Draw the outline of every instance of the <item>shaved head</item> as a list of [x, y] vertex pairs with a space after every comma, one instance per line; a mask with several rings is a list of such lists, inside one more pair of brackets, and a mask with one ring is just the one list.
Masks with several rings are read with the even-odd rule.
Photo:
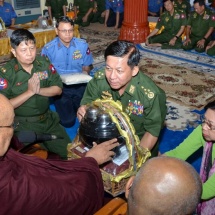
[[[14, 117], [14, 111], [13, 107], [10, 102], [6, 97], [1, 94], [0, 95], [0, 126], [9, 126], [13, 123]], [[13, 128], [4, 127], [0, 127], [0, 156], [3, 156], [7, 150], [10, 144], [11, 139], [13, 135]]]
[[150, 159], [143, 165], [135, 178], [132, 186], [130, 190], [128, 199], [129, 215], [183, 215], [192, 214], [200, 200], [202, 191], [202, 186], [200, 178], [198, 174], [192, 166], [186, 162], [178, 159], [164, 156]]

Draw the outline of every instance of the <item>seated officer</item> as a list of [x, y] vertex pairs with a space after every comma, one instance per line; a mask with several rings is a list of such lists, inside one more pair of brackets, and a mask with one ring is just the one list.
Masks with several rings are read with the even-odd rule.
[[0, 89], [0, 93], [5, 95], [9, 99], [15, 110], [15, 121], [19, 123], [19, 125], [15, 130], [15, 134], [17, 134], [21, 131], [34, 131], [37, 133], [43, 133], [52, 134], [61, 137], [62, 139], [47, 141], [43, 141], [43, 147], [49, 151], [53, 152], [61, 156], [61, 158], [66, 159], [67, 157], [67, 144], [71, 141], [64, 129], [59, 123], [59, 117], [57, 113], [49, 110], [49, 97], [60, 95], [62, 92], [62, 82], [54, 67], [46, 57], [36, 56], [36, 41], [34, 35], [26, 29], [16, 29], [12, 34], [10, 39], [11, 47], [11, 51], [15, 58], [11, 60], [4, 66], [0, 70], [0, 81], [1, 85]]
[[194, 3], [194, 7], [195, 11], [191, 12], [191, 13], [188, 19], [186, 30], [186, 39], [183, 45], [183, 49], [185, 50], [189, 50], [194, 49], [198, 52], [204, 52], [207, 45], [211, 40], [211, 35], [214, 29], [215, 25], [215, 16], [213, 12], [208, 8], [205, 5], [205, 1], [203, 0], [195, 0]]
[[[56, 69], [59, 74], [84, 73], [90, 73], [90, 65], [92, 64], [93, 60], [89, 47], [85, 40], [73, 37], [74, 23], [70, 18], [66, 17], [60, 17], [57, 22], [56, 27], [56, 33], [58, 36], [50, 42], [46, 44], [42, 50], [42, 55], [47, 56]], [[70, 127], [74, 125], [76, 121], [76, 113], [83, 95], [84, 91], [86, 87], [86, 84], [81, 84], [69, 85], [63, 84], [63, 93], [60, 95], [54, 97], [53, 99], [56, 110], [60, 117], [60, 123], [65, 127]]]
[[15, 20], [17, 17], [16, 13], [13, 8], [11, 4], [9, 3], [3, 1], [5, 0], [0, 0], [0, 16], [5, 24], [5, 27], [9, 27], [14, 25], [15, 24]]
[[79, 0], [74, 0], [74, 10], [75, 16], [74, 14], [75, 24], [77, 24], [84, 27], [89, 26], [91, 21], [93, 17], [94, 1], [94, 0], [87, 1]]
[[95, 0], [94, 8], [93, 13], [93, 17], [91, 21], [91, 23], [99, 22], [100, 24], [104, 24], [105, 16], [105, 0]]
[[[182, 46], [182, 41], [181, 36], [184, 31], [186, 24], [186, 16], [185, 12], [174, 8], [173, 1], [174, 0], [164, 0], [164, 6], [166, 10], [160, 17], [154, 30], [150, 33], [146, 39], [146, 43], [144, 43], [148, 46], [155, 46], [160, 47], [164, 49], [180, 49]], [[156, 34], [163, 28], [164, 28], [160, 34]]]

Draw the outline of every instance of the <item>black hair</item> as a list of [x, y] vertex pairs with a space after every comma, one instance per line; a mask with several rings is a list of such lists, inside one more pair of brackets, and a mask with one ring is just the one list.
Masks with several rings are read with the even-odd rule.
[[56, 24], [56, 28], [58, 28], [58, 27], [61, 22], [64, 23], [70, 23], [72, 27], [73, 25], [74, 27], [74, 23], [73, 20], [66, 16], [62, 16], [58, 18]]
[[112, 55], [110, 56], [122, 57], [128, 54], [128, 60], [127, 64], [133, 69], [134, 66], [137, 66], [140, 60], [140, 53], [137, 47], [132, 43], [127, 41], [119, 40], [111, 43], [106, 49], [104, 55], [105, 61], [107, 58], [107, 56]]
[[199, 3], [199, 6], [205, 6], [205, 0], [194, 0], [193, 4]]
[[215, 100], [209, 103], [204, 107], [205, 111], [208, 109], [210, 109], [215, 110]]
[[163, 4], [164, 3], [168, 1], [174, 2], [173, 1], [175, 0], [163, 0]]
[[14, 31], [13, 30], [11, 37], [10, 36], [10, 41], [11, 47], [15, 49], [21, 42], [25, 41], [25, 42], [29, 41], [33, 41], [34, 45], [36, 42], [36, 40], [33, 34], [29, 31], [25, 29], [18, 29]]

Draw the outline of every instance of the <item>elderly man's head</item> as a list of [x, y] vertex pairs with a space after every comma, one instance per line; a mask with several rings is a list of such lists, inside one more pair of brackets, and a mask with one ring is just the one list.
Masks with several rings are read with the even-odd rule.
[[10, 144], [11, 139], [13, 135], [13, 127], [14, 115], [14, 111], [13, 107], [9, 101], [6, 97], [0, 94], [0, 133], [0, 156], [3, 156], [7, 150]]
[[[184, 161], [175, 158], [167, 157], [162, 157], [152, 158], [145, 163], [140, 170], [137, 175], [132, 184], [132, 179], [130, 183], [132, 185], [129, 192], [128, 197], [128, 207], [129, 215], [152, 215], [156, 214], [163, 215], [183, 215], [192, 214], [200, 200], [202, 191], [202, 185], [198, 173], [194, 170], [192, 166]], [[128, 182], [127, 186], [130, 186]]]

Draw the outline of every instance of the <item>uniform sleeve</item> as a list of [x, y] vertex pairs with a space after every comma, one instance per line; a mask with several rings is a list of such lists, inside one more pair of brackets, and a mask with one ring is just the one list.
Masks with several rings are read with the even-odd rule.
[[211, 14], [210, 19], [209, 27], [215, 27], [215, 14]]
[[187, 21], [187, 26], [191, 26], [192, 24], [192, 19], [193, 13], [191, 13], [188, 18]]
[[11, 13], [11, 19], [16, 18], [17, 18], [17, 15], [13, 7], [11, 6], [13, 5], [10, 5], [11, 9], [10, 7]]
[[161, 28], [164, 24], [164, 20], [163, 22], [164, 18], [164, 17], [162, 14], [161, 16], [158, 20], [155, 28], [157, 29], [161, 29]]
[[174, 157], [184, 160], [185, 160], [196, 151], [201, 147], [203, 146], [204, 140], [202, 136], [202, 126], [200, 125], [195, 129], [194, 129], [192, 133], [177, 147], [174, 149], [170, 151], [165, 153], [167, 156]]
[[94, 77], [90, 82], [89, 81], [86, 88], [82, 99], [80, 105], [84, 105], [88, 104], [97, 99], [100, 98], [101, 93], [100, 93], [101, 91], [99, 89], [99, 85]]
[[93, 59], [92, 54], [89, 47], [87, 43], [86, 44], [83, 51], [83, 66], [88, 66], [92, 64], [93, 63]]
[[148, 105], [144, 111], [144, 126], [145, 130], [154, 136], [158, 137], [163, 126], [166, 114], [166, 97], [165, 93], [160, 93], [158, 94], [157, 94], [153, 101]]
[[185, 12], [181, 14], [181, 17], [182, 21], [181, 26], [186, 26], [187, 24], [187, 17]]

